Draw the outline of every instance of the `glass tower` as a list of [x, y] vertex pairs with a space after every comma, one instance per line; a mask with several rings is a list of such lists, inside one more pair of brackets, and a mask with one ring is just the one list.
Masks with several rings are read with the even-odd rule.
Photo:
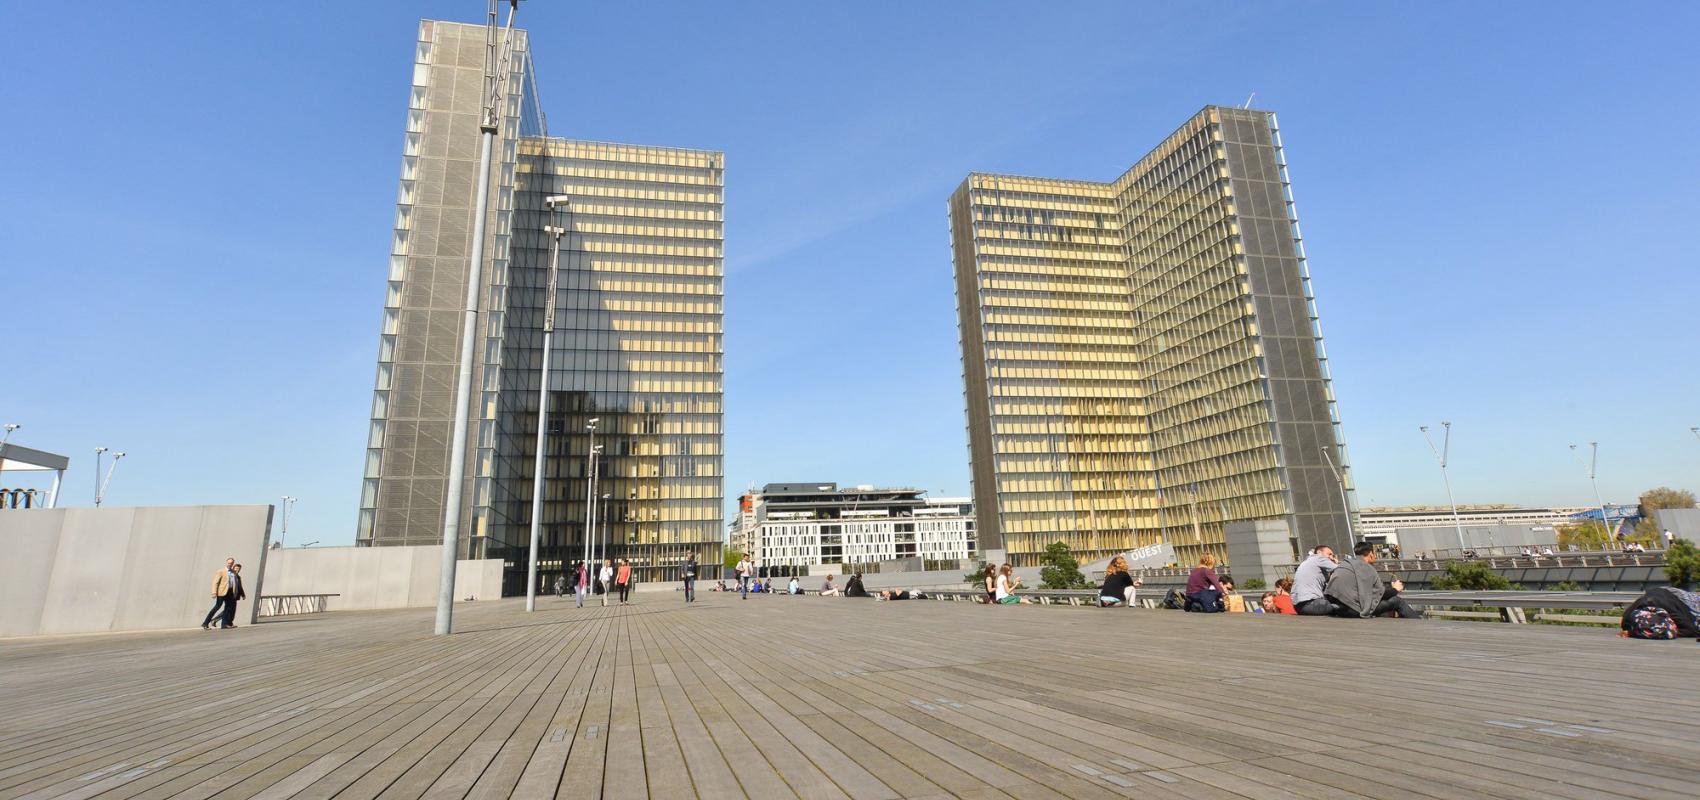
[[[530, 529], [544, 302], [551, 242], [541, 226], [563, 226], [546, 453], [541, 571], [547, 578], [580, 556], [587, 531], [588, 419], [598, 417], [597, 551], [632, 561], [644, 581], [667, 577], [689, 549], [705, 564], [719, 564], [721, 533], [721, 422], [722, 156], [718, 152], [572, 141], [547, 136], [525, 31], [517, 30], [498, 58], [505, 103], [492, 175], [463, 518], [463, 557], [507, 559], [511, 592], [521, 591]], [[420, 23], [357, 537], [360, 545], [440, 544], [479, 147], [486, 27], [429, 20]], [[569, 200], [551, 213], [543, 198], [560, 194]]]
[[1184, 559], [1209, 551], [1224, 557], [1223, 529], [1233, 521], [1285, 520], [1297, 547], [1350, 544], [1350, 475], [1275, 118], [1268, 112], [1208, 106], [1116, 180], [1107, 183], [982, 174], [971, 174], [949, 201], [972, 479], [983, 549], [1004, 548], [1016, 565], [1034, 565], [1047, 544], [1060, 540], [1088, 559], [1158, 542], [1173, 544]]

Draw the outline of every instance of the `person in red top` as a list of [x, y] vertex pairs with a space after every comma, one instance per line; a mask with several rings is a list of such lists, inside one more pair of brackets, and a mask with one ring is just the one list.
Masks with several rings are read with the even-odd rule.
[[1281, 578], [1276, 582], [1273, 603], [1280, 614], [1296, 615], [1297, 611], [1292, 600], [1291, 593], [1293, 582], [1291, 578]]
[[615, 577], [615, 583], [618, 588], [621, 605], [627, 604], [631, 577], [631, 566], [627, 560], [621, 558]]

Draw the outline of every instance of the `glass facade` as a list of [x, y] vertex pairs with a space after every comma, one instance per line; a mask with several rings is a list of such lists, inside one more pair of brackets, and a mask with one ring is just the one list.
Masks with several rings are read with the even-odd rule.
[[[721, 535], [721, 222], [722, 156], [706, 151], [580, 142], [549, 137], [536, 90], [526, 32], [518, 29], [498, 57], [503, 118], [493, 159], [463, 509], [463, 556], [523, 562], [529, 536], [543, 307], [549, 251], [543, 224], [569, 228], [562, 244], [546, 460], [544, 531], [546, 574], [579, 552], [585, 534], [587, 419], [601, 417], [597, 441], [605, 447], [597, 493], [607, 499], [609, 555], [633, 559], [643, 580], [660, 577], [691, 548], [705, 564], [718, 564]], [[412, 545], [440, 543], [479, 152], [486, 28], [428, 20], [420, 23], [404, 142], [404, 152], [357, 536], [361, 545]], [[545, 210], [544, 197], [566, 194], [572, 201], [553, 214]]]
[[1162, 541], [1188, 559], [1207, 551], [1224, 558], [1223, 527], [1234, 521], [1285, 519], [1298, 545], [1349, 542], [1350, 493], [1344, 501], [1327, 463], [1332, 458], [1351, 482], [1274, 116], [1267, 112], [1207, 107], [1117, 180], [1107, 183], [971, 174], [949, 202], [973, 483], [984, 549], [1006, 548], [1015, 564], [1032, 565], [1047, 544], [1059, 540], [1090, 559]]

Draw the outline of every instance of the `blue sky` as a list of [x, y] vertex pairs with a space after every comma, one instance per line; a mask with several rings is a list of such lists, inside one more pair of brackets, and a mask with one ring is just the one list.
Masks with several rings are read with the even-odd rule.
[[[531, 0], [522, 4], [554, 133], [573, 137], [726, 150], [727, 493], [772, 480], [905, 484], [965, 495], [967, 458], [944, 200], [970, 169], [1105, 180], [1118, 174], [1204, 104], [1254, 104], [1279, 113], [1349, 444], [1365, 504], [1443, 503], [1445, 491], [1417, 425], [1454, 421], [1453, 476], [1460, 502], [1592, 503], [1592, 492], [1566, 444], [1599, 440], [1601, 490], [1614, 501], [1661, 483], [1700, 489], [1700, 382], [1695, 205], [1699, 7], [1690, 4], [1474, 3], [592, 3]], [[129, 451], [109, 493], [113, 504], [242, 503], [300, 496], [290, 540], [352, 541], [416, 18], [479, 20], [482, 2], [456, 2], [136, 3], [7, 5], [6, 27], [61, 35], [12, 37], [0, 52], [0, 304], [6, 368], [0, 371], [0, 419], [26, 425], [13, 441], [73, 456], [67, 503], [91, 502], [95, 445]]]

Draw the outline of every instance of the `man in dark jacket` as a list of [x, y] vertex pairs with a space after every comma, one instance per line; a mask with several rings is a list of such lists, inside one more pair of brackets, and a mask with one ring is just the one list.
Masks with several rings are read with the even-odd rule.
[[1340, 564], [1330, 575], [1327, 582], [1326, 598], [1338, 608], [1333, 615], [1351, 618], [1366, 618], [1393, 613], [1402, 618], [1420, 618], [1421, 614], [1403, 598], [1398, 596], [1403, 587], [1402, 581], [1395, 579], [1390, 586], [1384, 586], [1380, 575], [1373, 566], [1376, 560], [1374, 545], [1368, 542], [1360, 542], [1354, 549], [1354, 557]]

